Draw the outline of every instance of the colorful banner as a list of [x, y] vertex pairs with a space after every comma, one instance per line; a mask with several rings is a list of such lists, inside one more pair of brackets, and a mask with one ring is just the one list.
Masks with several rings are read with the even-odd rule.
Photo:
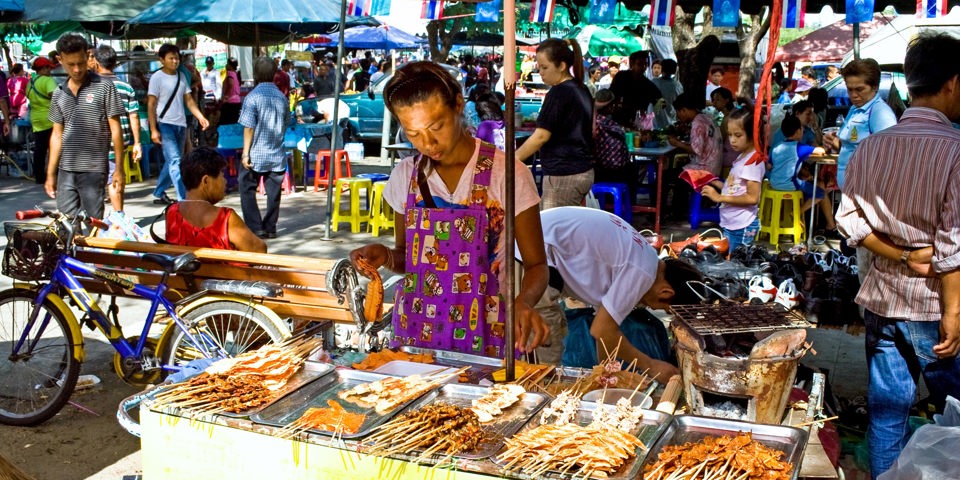
[[652, 0], [650, 18], [650, 26], [674, 26], [676, 0]]
[[590, 13], [589, 19], [591, 24], [599, 25], [602, 24], [611, 24], [614, 22], [616, 11], [617, 0], [591, 0]]
[[533, 0], [531, 3], [531, 11], [530, 22], [550, 22], [553, 20], [553, 16], [556, 0]]
[[391, 0], [349, 0], [347, 6], [347, 15], [354, 16], [389, 15], [390, 12]]
[[869, 22], [873, 20], [874, 6], [874, 0], [846, 0], [846, 15], [845, 20], [847, 24], [851, 24]]
[[502, 0], [494, 0], [490, 1], [477, 3], [476, 9], [475, 22], [481, 23], [486, 22], [499, 22], [499, 14], [502, 7]]
[[740, 19], [739, 11], [740, 5], [740, 0], [713, 0], [713, 19], [712, 24], [716, 27], [738, 27]]
[[806, 4], [806, 0], [784, 0], [783, 4], [782, 25], [783, 28], [803, 28]]
[[938, 18], [947, 15], [947, 0], [917, 0], [916, 14], [917, 18]]
[[423, 0], [421, 15], [421, 19], [438, 20], [442, 18], [443, 8], [443, 0]]

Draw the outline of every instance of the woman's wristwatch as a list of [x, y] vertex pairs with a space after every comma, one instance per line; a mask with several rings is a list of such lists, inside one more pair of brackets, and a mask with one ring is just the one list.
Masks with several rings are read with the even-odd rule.
[[907, 266], [908, 262], [909, 256], [912, 251], [907, 249], [904, 249], [901, 254], [900, 259], [900, 263]]

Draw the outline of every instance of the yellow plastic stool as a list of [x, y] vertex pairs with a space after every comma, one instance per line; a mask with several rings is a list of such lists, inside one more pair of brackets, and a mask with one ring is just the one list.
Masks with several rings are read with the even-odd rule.
[[126, 147], [124, 154], [124, 163], [125, 183], [129, 184], [134, 181], [143, 181], [142, 175], [139, 162], [134, 162], [132, 156], [132, 147]]
[[[781, 235], [792, 235], [795, 244], [802, 243], [804, 236], [801, 209], [803, 195], [801, 191], [778, 191], [771, 188], [769, 181], [765, 180], [762, 186], [761, 197], [758, 214], [760, 219], [760, 230], [757, 235], [757, 239], [764, 234], [769, 234], [770, 243], [776, 245]], [[783, 206], [785, 202], [792, 207], [791, 218], [792, 226], [783, 227], [783, 214], [787, 213]]]
[[[360, 233], [360, 224], [365, 222], [369, 223], [370, 219], [370, 214], [368, 210], [361, 210], [360, 203], [360, 194], [362, 189], [366, 189], [368, 197], [372, 188], [372, 183], [370, 179], [351, 177], [343, 177], [336, 180], [335, 187], [334, 204], [332, 210], [332, 231], [337, 232], [339, 222], [346, 222], [350, 223], [352, 233]], [[344, 193], [349, 194], [349, 210], [341, 210], [341, 200]]]
[[394, 229], [395, 212], [389, 204], [383, 198], [383, 191], [387, 183], [384, 181], [373, 183], [373, 194], [371, 202], [370, 222], [368, 224], [368, 229], [372, 234], [372, 236], [379, 236], [379, 229]]

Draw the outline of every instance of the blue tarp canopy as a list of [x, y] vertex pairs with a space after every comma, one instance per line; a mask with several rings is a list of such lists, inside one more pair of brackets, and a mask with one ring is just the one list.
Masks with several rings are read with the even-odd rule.
[[18, 12], [22, 13], [24, 10], [24, 0], [0, 0], [0, 11], [5, 12]]
[[[344, 31], [344, 47], [350, 49], [393, 50], [417, 48], [426, 41], [397, 28], [386, 25], [378, 26], [360, 26], [349, 28]], [[311, 48], [334, 47], [338, 45], [338, 35], [332, 34], [323, 36], [328, 40], [321, 43], [311, 44]]]

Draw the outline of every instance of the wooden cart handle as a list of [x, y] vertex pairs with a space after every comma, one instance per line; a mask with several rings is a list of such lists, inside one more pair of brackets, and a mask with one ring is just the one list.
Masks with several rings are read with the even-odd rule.
[[676, 408], [677, 401], [681, 392], [681, 375], [673, 375], [668, 381], [659, 403], [656, 408], [656, 410], [669, 414], [673, 414]]

